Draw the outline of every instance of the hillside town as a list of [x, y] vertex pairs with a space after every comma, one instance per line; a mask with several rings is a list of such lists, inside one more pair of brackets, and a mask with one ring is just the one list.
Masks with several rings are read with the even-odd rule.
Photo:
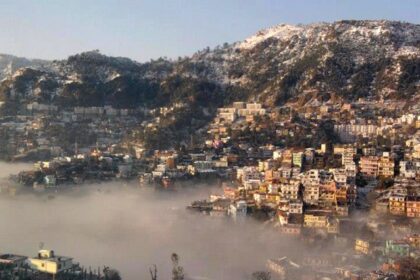
[[[234, 102], [231, 107], [219, 108], [211, 123], [178, 148], [159, 150], [148, 149], [134, 138], [123, 138], [140, 113], [108, 108], [76, 108], [73, 113], [64, 112], [54, 115], [44, 113], [56, 109], [39, 105], [28, 108], [28, 114], [1, 124], [10, 137], [2, 147], [15, 154], [15, 160], [34, 150], [47, 150], [52, 158], [35, 162], [33, 171], [24, 171], [13, 177], [16, 181], [34, 191], [55, 191], [88, 182], [136, 179], [141, 187], [153, 186], [166, 190], [177, 190], [190, 181], [198, 181], [220, 186], [220, 191], [203, 200], [192, 202], [188, 208], [208, 214], [212, 217], [231, 217], [233, 222], [242, 222], [250, 218], [270, 223], [282, 235], [293, 236], [311, 248], [325, 248], [299, 254], [267, 260], [267, 268], [277, 279], [306, 279], [305, 274], [332, 279], [394, 279], [403, 270], [405, 262], [419, 261], [420, 252], [420, 106], [396, 102], [376, 102], [363, 99], [352, 103], [340, 103], [312, 101], [303, 107], [292, 105], [270, 109], [259, 103]], [[95, 135], [94, 141], [61, 144], [58, 138], [45, 136], [54, 125], [68, 130], [68, 126], [80, 125], [87, 124], [85, 135]], [[146, 131], [160, 128], [160, 119], [176, 108], [164, 108], [151, 112], [141, 112], [145, 117], [141, 127]]]
[[[314, 107], [309, 106], [281, 121], [275, 123], [276, 113], [265, 110], [261, 104], [236, 102], [232, 107], [219, 109], [217, 117], [211, 126], [207, 143], [222, 151], [218, 156], [226, 158], [226, 168], [231, 168], [232, 181], [223, 183], [223, 191], [210, 196], [208, 200], [195, 201], [188, 207], [217, 217], [230, 216], [235, 222], [244, 221], [248, 216], [269, 221], [282, 235], [293, 236], [314, 248], [314, 253], [304, 253], [267, 260], [267, 267], [277, 279], [310, 279], [314, 275], [320, 279], [396, 279], [404, 268], [404, 262], [411, 260], [418, 263], [420, 251], [420, 153], [420, 119], [416, 105], [402, 115], [401, 104], [395, 103], [377, 105], [373, 102], [363, 101], [339, 105], [315, 102]], [[270, 126], [274, 126], [276, 135], [282, 135], [281, 145], [272, 144], [256, 147], [239, 141], [238, 146], [243, 148], [244, 155], [231, 155], [233, 147], [227, 147], [236, 131], [250, 130], [258, 132], [257, 137], [270, 137]], [[302, 147], [298, 139], [289, 141], [297, 134], [302, 138], [317, 140], [317, 129], [325, 118], [332, 123], [326, 143], [310, 147]], [[221, 167], [214, 161], [207, 164], [215, 170]]]

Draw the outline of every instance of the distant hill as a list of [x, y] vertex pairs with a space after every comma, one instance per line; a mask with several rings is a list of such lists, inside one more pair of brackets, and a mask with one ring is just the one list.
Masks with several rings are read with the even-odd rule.
[[191, 56], [175, 60], [158, 59], [145, 63], [139, 63], [126, 58], [104, 56], [97, 51], [87, 52], [71, 56], [66, 60], [50, 62], [23, 59], [0, 55], [0, 77], [6, 77], [0, 84], [0, 100], [10, 104], [7, 114], [15, 113], [28, 102], [36, 101], [55, 104], [61, 107], [110, 105], [121, 108], [131, 108], [140, 106], [153, 107], [179, 102], [185, 103], [192, 108], [213, 108], [237, 100], [260, 100], [268, 106], [276, 106], [292, 102], [300, 107], [313, 100], [351, 100], [368, 96], [374, 99], [394, 99], [409, 100], [420, 94], [420, 25], [391, 21], [340, 21], [332, 23], [321, 23], [305, 25], [279, 25], [263, 30], [243, 41], [199, 51]]

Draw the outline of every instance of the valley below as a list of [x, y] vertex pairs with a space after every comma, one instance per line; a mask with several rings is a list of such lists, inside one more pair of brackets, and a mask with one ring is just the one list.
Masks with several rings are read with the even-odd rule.
[[[114, 183], [95, 185], [84, 185], [64, 194], [60, 193], [54, 196], [42, 194], [20, 194], [14, 197], [2, 195], [0, 199], [0, 237], [2, 241], [0, 252], [34, 256], [40, 244], [62, 255], [73, 257], [75, 262], [79, 262], [86, 267], [110, 266], [119, 270], [123, 279], [149, 279], [149, 268], [156, 264], [159, 276], [163, 278], [170, 276], [172, 266], [170, 257], [173, 252], [177, 253], [189, 279], [248, 279], [252, 272], [264, 268], [266, 259], [283, 255], [286, 250], [295, 250], [297, 245], [279, 236], [275, 229], [249, 219], [244, 223], [233, 223], [229, 218], [212, 217], [188, 211], [185, 207], [193, 200], [207, 196], [220, 190], [215, 187], [203, 185], [187, 186], [176, 192], [161, 192], [148, 188], [139, 188], [135, 182], [129, 183]], [[12, 164], [2, 164], [2, 170], [11, 171], [18, 166]]]

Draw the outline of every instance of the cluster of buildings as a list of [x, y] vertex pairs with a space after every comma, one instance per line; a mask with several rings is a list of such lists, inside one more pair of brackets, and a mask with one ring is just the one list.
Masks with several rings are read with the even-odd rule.
[[[358, 238], [351, 242], [349, 249], [343, 247], [333, 248], [327, 245], [324, 250], [312, 251], [306, 251], [290, 256], [285, 256], [278, 258], [269, 259], [266, 263], [267, 270], [271, 272], [274, 279], [297, 279], [330, 279], [339, 280], [346, 279], [369, 280], [377, 279], [386, 280], [396, 280], [401, 271], [402, 260], [418, 253], [420, 248], [419, 243], [420, 239], [420, 235], [411, 235], [401, 240], [396, 240], [390, 239], [381, 241], [375, 240], [366, 240]], [[378, 258], [382, 264], [375, 270], [368, 269]]]
[[114, 153], [107, 151], [101, 151], [96, 149], [88, 154], [80, 154], [70, 157], [60, 157], [54, 158], [48, 161], [39, 161], [34, 164], [33, 170], [20, 172], [15, 178], [20, 184], [31, 187], [36, 191], [55, 190], [61, 185], [66, 186], [74, 184], [80, 184], [84, 182], [94, 182], [110, 180], [118, 178], [123, 179], [130, 179], [137, 175], [134, 171], [135, 163], [131, 155]]
[[401, 126], [406, 125], [411, 125], [416, 128], [420, 128], [420, 116], [410, 113], [403, 115], [399, 117], [392, 118], [392, 117], [385, 118], [383, 117], [375, 119], [352, 119], [345, 123], [339, 123], [334, 126], [334, 130], [339, 136], [342, 141], [349, 143], [355, 141], [360, 137], [373, 137], [385, 135], [389, 133], [396, 133]]
[[234, 101], [232, 107], [219, 108], [217, 112], [217, 117], [216, 121], [221, 122], [233, 123], [238, 119], [242, 117], [248, 120], [256, 116], [262, 116], [268, 113], [266, 109], [262, 108], [262, 104], [258, 103], [235, 102]]
[[41, 104], [35, 102], [27, 105], [26, 110], [21, 112], [16, 116], [0, 117], [0, 158], [4, 160], [31, 160], [46, 159], [57, 156], [72, 154], [76, 152], [88, 152], [98, 145], [102, 147], [107, 147], [119, 144], [124, 136], [135, 127], [138, 123], [139, 116], [144, 116], [147, 112], [140, 108], [139, 110], [117, 109], [110, 106], [100, 107], [77, 107], [66, 110], [58, 110], [57, 106], [53, 105]]
[[[310, 104], [299, 111], [292, 108], [276, 110], [262, 110], [261, 104], [234, 103], [232, 107], [220, 108], [216, 117], [209, 127], [206, 147], [217, 151], [218, 158], [227, 156], [236, 160], [226, 162], [231, 181], [223, 183], [223, 193], [211, 195], [209, 199], [194, 202], [188, 207], [219, 217], [230, 217], [237, 221], [249, 216], [260, 218], [262, 213], [267, 221], [271, 221], [280, 233], [307, 240], [327, 240], [336, 249], [337, 243], [346, 244], [345, 249], [341, 248], [339, 253], [347, 255], [344, 263], [331, 262], [328, 266], [318, 265], [314, 267], [306, 265], [302, 259], [291, 261], [288, 257], [269, 261], [268, 266], [271, 271], [282, 279], [301, 279], [285, 277], [285, 266], [301, 275], [306, 273], [329, 279], [396, 279], [398, 261], [404, 258], [419, 259], [420, 207], [420, 116], [418, 108], [402, 112], [400, 104], [389, 104], [387, 109], [368, 101], [361, 101], [350, 104]], [[317, 146], [315, 129], [330, 122], [329, 141]], [[250, 138], [235, 137], [235, 131], [255, 132], [266, 140], [265, 145], [250, 142]], [[283, 140], [292, 137], [311, 139], [313, 144], [302, 148], [302, 142], [287, 142]], [[369, 259], [369, 267], [352, 265]], [[274, 141], [266, 135], [275, 135], [278, 141]], [[239, 111], [239, 108], [250, 108], [250, 111]], [[379, 270], [372, 271], [373, 266]]]
[[[361, 148], [356, 145], [347, 144], [330, 146], [322, 145], [320, 149], [306, 148], [277, 148], [273, 146], [262, 148], [262, 152], [258, 153], [260, 157], [255, 164], [246, 166], [237, 166], [238, 158], [234, 161], [226, 161], [225, 167], [234, 180], [233, 187], [226, 187], [225, 192], [219, 199], [226, 199], [246, 201], [250, 205], [257, 207], [267, 206], [276, 211], [281, 225], [287, 227], [295, 225], [306, 227], [324, 228], [328, 231], [336, 231], [337, 217], [347, 217], [351, 211], [356, 209], [357, 202], [359, 207], [372, 205], [378, 205], [378, 211], [383, 210], [392, 215], [405, 216], [409, 218], [418, 218], [418, 211], [420, 204], [419, 173], [414, 169], [407, 173], [407, 162], [417, 162], [413, 155], [418, 152], [416, 148], [406, 148], [406, 154], [401, 152], [401, 147], [394, 147], [393, 151], [379, 153], [373, 147]], [[366, 200], [366, 194], [371, 192], [377, 195], [374, 201]], [[215, 162], [209, 159], [206, 170], [214, 170]], [[405, 161], [409, 158], [413, 161]], [[232, 188], [236, 191], [232, 194]], [[385, 208], [381, 207], [386, 203]]]

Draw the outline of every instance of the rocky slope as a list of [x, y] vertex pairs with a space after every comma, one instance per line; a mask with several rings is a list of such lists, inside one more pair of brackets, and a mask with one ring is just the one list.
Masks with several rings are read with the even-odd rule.
[[[361, 97], [370, 97], [376, 99], [387, 98], [409, 100], [419, 95], [420, 67], [420, 25], [388, 21], [340, 21], [333, 23], [323, 23], [295, 26], [282, 24], [262, 31], [243, 41], [197, 52], [192, 56], [173, 61], [161, 59], [141, 64], [126, 58], [107, 57], [96, 51], [71, 56], [66, 60], [53, 62], [43, 67], [35, 67], [31, 63], [22, 62], [24, 67], [16, 71], [0, 83], [0, 100], [9, 104], [7, 114], [14, 114], [28, 102], [52, 103], [62, 107], [112, 105], [116, 107], [130, 108], [139, 106], [156, 107], [180, 101], [186, 103], [190, 108], [205, 107], [213, 108], [235, 100], [261, 100], [268, 106], [276, 106], [292, 102], [300, 106], [312, 101], [335, 99], [351, 100]], [[14, 69], [3, 66], [1, 57], [0, 70], [9, 75]]]

